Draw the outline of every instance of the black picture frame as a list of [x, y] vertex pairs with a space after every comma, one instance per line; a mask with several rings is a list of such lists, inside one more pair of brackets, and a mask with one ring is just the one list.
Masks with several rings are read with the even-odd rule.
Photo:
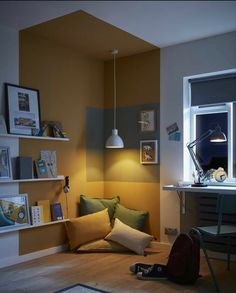
[[11, 134], [23, 135], [27, 135], [32, 136], [32, 129], [40, 129], [40, 125], [41, 121], [40, 114], [39, 90], [31, 88], [16, 85], [8, 83], [5, 83], [5, 88], [7, 103], [6, 102], [7, 108], [7, 122], [8, 132]]
[[158, 164], [158, 140], [141, 140], [140, 143], [140, 163], [143, 164]]

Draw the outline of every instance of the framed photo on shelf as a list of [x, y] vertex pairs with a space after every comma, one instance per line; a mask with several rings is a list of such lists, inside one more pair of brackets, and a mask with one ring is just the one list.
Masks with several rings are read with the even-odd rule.
[[7, 83], [5, 85], [6, 90], [7, 106], [7, 116], [8, 114], [7, 124], [9, 133], [13, 134], [26, 135], [32, 135], [32, 129], [40, 129], [40, 111], [39, 96], [39, 92], [37, 89], [33, 89]]
[[140, 163], [143, 164], [157, 164], [158, 162], [158, 141], [156, 140], [141, 140], [140, 143]]
[[50, 150], [41, 150], [40, 153], [41, 160], [44, 160], [46, 164], [49, 178], [53, 178], [57, 177], [57, 166], [56, 155], [56, 151]]
[[0, 134], [7, 134], [7, 130], [5, 120], [3, 115], [0, 115]]
[[63, 220], [63, 215], [62, 210], [61, 203], [54, 203], [51, 205], [52, 217], [53, 221], [62, 220]]
[[14, 195], [0, 195], [0, 230], [8, 229], [14, 227], [18, 227], [26, 225], [30, 225], [29, 209], [28, 200], [28, 195], [26, 194], [18, 194]]
[[140, 111], [140, 118], [139, 122], [140, 124], [140, 128], [141, 132], [154, 132], [156, 129], [156, 111], [153, 109], [149, 110], [144, 110]]
[[6, 146], [0, 146], [0, 181], [2, 181], [12, 179], [12, 172], [11, 163], [10, 152], [10, 148]]

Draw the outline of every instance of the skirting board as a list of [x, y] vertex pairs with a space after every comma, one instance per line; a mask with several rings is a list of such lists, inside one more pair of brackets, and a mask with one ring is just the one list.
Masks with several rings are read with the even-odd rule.
[[[225, 253], [212, 251], [208, 250], [207, 252], [209, 257], [212, 259], [217, 259], [227, 261], [227, 254]], [[152, 241], [149, 246], [151, 248], [171, 248], [172, 245], [169, 243], [165, 243], [156, 241]], [[236, 255], [231, 254], [231, 260], [232, 262], [236, 262]], [[200, 252], [202, 257], [204, 257], [204, 254], [202, 250]]]
[[17, 264], [35, 259], [45, 256], [61, 252], [67, 250], [68, 246], [66, 245], [62, 245], [60, 246], [54, 247], [43, 250], [42, 250], [24, 255], [16, 256], [12, 257], [2, 258], [0, 261], [0, 268], [2, 268]]

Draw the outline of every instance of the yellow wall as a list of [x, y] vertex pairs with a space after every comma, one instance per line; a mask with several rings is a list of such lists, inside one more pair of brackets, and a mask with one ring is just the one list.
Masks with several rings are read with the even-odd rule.
[[[20, 156], [30, 156], [34, 159], [39, 158], [39, 153], [41, 149], [57, 151], [58, 174], [70, 175], [70, 191], [68, 195], [69, 207], [69, 217], [74, 217], [78, 215], [79, 194], [110, 197], [120, 195], [122, 204], [131, 208], [149, 211], [150, 216], [144, 230], [159, 238], [160, 231], [159, 214], [160, 207], [159, 200], [159, 178], [149, 183], [145, 180], [137, 182], [124, 182], [118, 178], [114, 181], [88, 181], [86, 162], [87, 151], [86, 146], [86, 107], [92, 107], [103, 109], [112, 107], [111, 100], [112, 92], [112, 69], [111, 62], [104, 62], [84, 55], [77, 50], [73, 50], [27, 31], [23, 31], [20, 35], [20, 84], [40, 90], [41, 120], [55, 120], [61, 122], [70, 140], [69, 142], [59, 142], [32, 140], [20, 140]], [[160, 53], [158, 48], [157, 50], [118, 59], [117, 79], [119, 88], [117, 90], [118, 105], [123, 107], [140, 104], [159, 103], [159, 72], [160, 66], [159, 61]], [[20, 254], [27, 253], [63, 244], [65, 239], [65, 232], [63, 228], [55, 228], [53, 238], [48, 236], [52, 227], [42, 229], [31, 229], [26, 232], [20, 231]], [[30, 206], [40, 199], [48, 199], [52, 202], [61, 201], [64, 213], [66, 216], [65, 197], [62, 190], [63, 182], [35, 182], [20, 184], [20, 192], [29, 194]], [[117, 161], [113, 168], [114, 175], [118, 172], [119, 167], [135, 172], [137, 167], [144, 179], [150, 171], [139, 163], [139, 149], [129, 150], [124, 149], [120, 154], [123, 159], [119, 160], [119, 151]], [[102, 151], [94, 152], [93, 157], [100, 163], [100, 168], [96, 170], [102, 178], [108, 174], [109, 156], [103, 157]], [[159, 173], [159, 165], [154, 166]], [[103, 166], [103, 160], [107, 162]], [[37, 243], [43, 242], [43, 246]], [[127, 162], [132, 158], [131, 163]]]
[[[61, 122], [70, 140], [69, 142], [58, 142], [34, 140], [20, 140], [20, 155], [25, 156], [31, 156], [35, 159], [38, 159], [40, 150], [56, 150], [57, 154], [58, 174], [66, 175], [70, 175], [70, 191], [68, 195], [69, 207], [69, 217], [75, 217], [78, 213], [79, 194], [100, 195], [104, 195], [104, 186], [102, 181], [98, 182], [87, 182], [86, 172], [85, 121], [86, 107], [91, 106], [103, 108], [104, 96], [103, 79], [104, 81], [104, 65], [102, 61], [98, 61], [87, 57], [77, 52], [26, 32], [21, 32], [20, 37], [20, 84], [40, 90], [40, 96], [41, 116], [42, 120], [55, 120]], [[63, 182], [41, 182], [25, 183], [20, 185], [20, 193], [29, 193], [29, 201], [32, 206], [38, 199], [49, 199], [51, 202], [62, 201], [65, 215], [65, 197], [62, 191]], [[58, 245], [58, 240], [54, 242], [48, 238], [47, 228], [44, 234], [40, 232], [40, 242], [44, 242], [43, 248]], [[20, 243], [21, 253], [26, 253], [28, 245], [23, 236], [23, 232], [21, 232]], [[37, 232], [32, 229], [27, 233], [37, 238]], [[103, 172], [103, 164], [98, 171]], [[60, 240], [64, 237], [56, 237]], [[39, 246], [35, 246], [36, 251]], [[31, 251], [35, 249], [31, 247]]]
[[[146, 224], [145, 231], [152, 234], [158, 239], [160, 234], [160, 202], [159, 165], [142, 165], [139, 161], [139, 148], [126, 148], [118, 150], [107, 150], [105, 156], [105, 184], [105, 196], [109, 197], [111, 194], [120, 196], [122, 204], [130, 208], [141, 210], [145, 210], [149, 212], [149, 218]], [[117, 105], [121, 107], [125, 107], [146, 104], [159, 103], [160, 99], [160, 52], [157, 48], [156, 50], [117, 59]], [[113, 107], [112, 92], [112, 62], [110, 61], [105, 63], [105, 107]], [[117, 180], [109, 181], [106, 180], [111, 177]], [[135, 178], [131, 181], [127, 182], [126, 178]], [[118, 117], [118, 119], [124, 119], [124, 117]], [[125, 145], [125, 137], [122, 137]], [[126, 127], [129, 128], [128, 120]], [[156, 126], [159, 127], [159, 120]], [[154, 138], [159, 140], [159, 137]]]

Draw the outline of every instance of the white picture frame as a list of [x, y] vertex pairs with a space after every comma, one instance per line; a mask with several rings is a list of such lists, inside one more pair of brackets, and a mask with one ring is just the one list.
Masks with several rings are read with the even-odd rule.
[[7, 134], [7, 129], [4, 116], [2, 115], [0, 115], [0, 134]]
[[140, 143], [140, 163], [143, 164], [157, 164], [158, 162], [158, 141], [156, 140], [141, 140]]
[[30, 224], [29, 206], [28, 201], [28, 194], [16, 194], [12, 195], [0, 195], [0, 230], [15, 228], [16, 227], [29, 226]]
[[0, 181], [9, 180], [13, 179], [12, 178], [12, 169], [11, 162], [10, 151], [10, 147], [6, 146], [0, 146]]
[[139, 122], [140, 124], [140, 128], [141, 132], [152, 132], [156, 131], [156, 111], [153, 109], [149, 109], [151, 110], [141, 110], [140, 113], [140, 118]]

